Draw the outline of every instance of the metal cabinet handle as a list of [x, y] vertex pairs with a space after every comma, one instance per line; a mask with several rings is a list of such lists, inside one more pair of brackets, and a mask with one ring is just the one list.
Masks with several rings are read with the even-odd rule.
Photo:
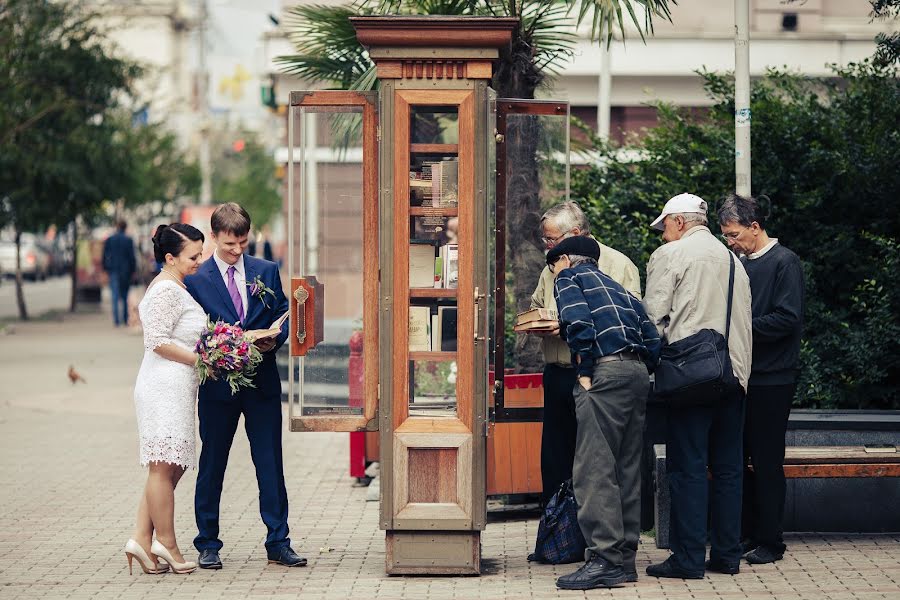
[[308, 291], [302, 287], [299, 287], [294, 291], [293, 296], [297, 303], [297, 324], [296, 335], [298, 342], [302, 344], [306, 338], [306, 302], [309, 297]]
[[476, 343], [479, 341], [485, 341], [485, 335], [478, 336], [481, 329], [480, 322], [480, 302], [485, 298], [485, 294], [480, 294], [477, 286], [474, 292], [474, 339]]

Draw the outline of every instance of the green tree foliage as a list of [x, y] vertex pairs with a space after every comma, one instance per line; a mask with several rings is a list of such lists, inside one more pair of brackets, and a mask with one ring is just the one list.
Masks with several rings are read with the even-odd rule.
[[275, 171], [275, 164], [271, 154], [251, 134], [244, 133], [225, 137], [228, 139], [235, 138], [233, 145], [225, 146], [213, 164], [213, 198], [217, 203], [234, 202], [241, 204], [250, 214], [255, 227], [260, 228], [269, 223], [282, 210], [282, 200]]
[[[802, 353], [803, 373], [795, 402], [800, 406], [830, 408], [900, 408], [900, 353], [895, 347], [900, 328], [900, 289], [894, 284], [899, 258], [897, 233], [900, 229], [900, 213], [895, 206], [900, 194], [900, 155], [895, 150], [900, 142], [900, 86], [897, 69], [867, 62], [834, 69], [834, 79], [813, 80], [776, 70], [754, 84], [751, 101], [753, 120], [752, 148], [754, 193], [770, 200], [769, 232], [802, 257], [807, 277], [807, 314]], [[734, 187], [733, 81], [727, 77], [705, 73], [706, 90], [715, 103], [704, 116], [659, 105], [659, 124], [638, 141], [619, 149], [597, 142], [601, 165], [573, 172], [572, 194], [587, 210], [599, 239], [629, 255], [642, 269], [661, 240], [648, 227], [668, 198], [683, 191], [695, 192], [714, 204]]]
[[[111, 54], [112, 45], [100, 29], [92, 13], [85, 11], [79, 3], [37, 2], [30, 0], [0, 0], [0, 227], [13, 226], [17, 239], [22, 231], [38, 231], [55, 224], [63, 229], [79, 217], [89, 222], [96, 215], [104, 201], [123, 198], [132, 203], [158, 199], [163, 195], [191, 189], [188, 167], [170, 168], [185, 162], [174, 146], [174, 139], [153, 126], [132, 131], [129, 113], [123, 102], [129, 99], [133, 81], [141, 74], [140, 66]], [[21, 287], [21, 277], [17, 275], [17, 293], [20, 317], [28, 318]], [[183, 175], [184, 181], [172, 182]]]

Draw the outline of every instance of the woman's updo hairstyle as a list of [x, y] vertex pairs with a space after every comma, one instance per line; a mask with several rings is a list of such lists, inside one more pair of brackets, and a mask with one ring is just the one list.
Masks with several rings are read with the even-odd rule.
[[166, 254], [171, 254], [174, 256], [178, 256], [186, 244], [190, 241], [197, 241], [204, 242], [205, 238], [202, 232], [196, 228], [188, 224], [180, 223], [173, 223], [170, 225], [160, 225], [157, 229], [152, 239], [155, 259], [158, 263], [164, 262]]

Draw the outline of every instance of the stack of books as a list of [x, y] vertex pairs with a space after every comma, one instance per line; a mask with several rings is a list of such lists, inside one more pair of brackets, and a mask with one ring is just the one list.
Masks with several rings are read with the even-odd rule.
[[427, 306], [411, 306], [409, 310], [409, 351], [455, 352], [457, 348], [457, 308], [448, 306], [437, 307], [436, 313], [432, 314], [432, 309]]
[[536, 308], [517, 314], [514, 327], [514, 331], [518, 333], [523, 333], [547, 331], [551, 331], [559, 326], [557, 310], [541, 308]]

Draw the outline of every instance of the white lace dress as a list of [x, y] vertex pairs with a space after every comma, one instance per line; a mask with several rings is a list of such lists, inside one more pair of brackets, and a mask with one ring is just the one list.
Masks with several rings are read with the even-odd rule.
[[192, 351], [207, 320], [207, 315], [189, 293], [174, 280], [160, 280], [149, 288], [138, 307], [143, 330], [145, 352], [135, 385], [134, 396], [140, 443], [140, 464], [145, 467], [149, 462], [163, 462], [189, 467], [195, 466], [195, 417], [199, 380], [193, 366], [165, 359], [153, 350], [161, 345], [171, 343]]

